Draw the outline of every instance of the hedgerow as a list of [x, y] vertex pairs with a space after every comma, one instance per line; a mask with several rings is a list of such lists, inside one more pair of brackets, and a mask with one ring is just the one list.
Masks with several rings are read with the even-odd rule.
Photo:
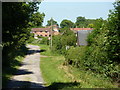
[[88, 46], [84, 47], [81, 46], [79, 47], [70, 48], [66, 54], [66, 60], [67, 64], [72, 64], [73, 66], [77, 65], [78, 67], [83, 69], [86, 70], [91, 70], [92, 72], [102, 74], [107, 77], [111, 77], [113, 80], [118, 81], [120, 80], [120, 49], [119, 51], [120, 45], [120, 1], [116, 1], [114, 4], [115, 9], [111, 11], [110, 12], [109, 17], [106, 21], [102, 19], [98, 19], [96, 20], [96, 24], [94, 25], [94, 29], [88, 36], [88, 40], [87, 38], [88, 44]]

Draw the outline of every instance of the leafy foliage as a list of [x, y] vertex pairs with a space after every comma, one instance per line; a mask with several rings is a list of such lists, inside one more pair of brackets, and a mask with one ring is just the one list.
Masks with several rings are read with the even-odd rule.
[[110, 77], [115, 81], [119, 82], [120, 78], [120, 50], [119, 52], [120, 44], [120, 1], [118, 1], [114, 3], [115, 9], [112, 11], [110, 11], [109, 17], [107, 21], [102, 19], [102, 18], [96, 20], [94, 25], [94, 29], [89, 35], [87, 40], [89, 45], [84, 48], [85, 47], [77, 47], [69, 49], [67, 53], [66, 54], [66, 59], [67, 63], [77, 66], [82, 69], [87, 70], [91, 70], [92, 72], [101, 74], [107, 77]]
[[83, 66], [84, 62], [85, 61], [83, 61], [86, 49], [86, 46], [83, 46], [79, 47], [71, 47], [67, 52], [65, 56], [66, 59], [64, 64], [68, 65], [69, 64], [73, 65], [74, 66], [83, 68], [84, 64]]
[[55, 21], [55, 20], [51, 18], [51, 19], [47, 21], [47, 25], [45, 26], [51, 26], [51, 24], [54, 25], [58, 25], [57, 21]]
[[67, 45], [68, 47], [71, 46], [76, 46], [76, 37], [74, 33], [70, 30], [68, 29], [70, 28], [64, 28], [65, 29], [63, 34], [62, 32], [62, 35], [54, 36], [53, 39], [53, 51], [57, 51], [58, 53], [65, 54]]
[[71, 28], [72, 28], [74, 24], [72, 21], [66, 19], [62, 20], [62, 22], [60, 24], [61, 28], [66, 28], [64, 27]]
[[36, 26], [42, 26], [43, 20], [43, 19], [45, 16], [45, 14], [43, 12], [42, 14], [39, 12], [35, 12], [37, 13], [33, 13], [31, 17], [31, 22], [29, 22], [30, 26], [33, 26], [31, 27]]
[[42, 37], [42, 41], [41, 39], [40, 44], [50, 45], [49, 44], [49, 42], [48, 37]]
[[[93, 28], [94, 24], [95, 24], [95, 20], [93, 19], [87, 19], [84, 17], [80, 16], [76, 18], [75, 27], [82, 28], [84, 28], [82, 27], [86, 28], [88, 27]], [[91, 26], [92, 26], [93, 27], [91, 27]]]
[[40, 4], [36, 2], [29, 3], [21, 2], [17, 3], [13, 2], [4, 2], [6, 3], [2, 3], [2, 24], [3, 22], [2, 27], [2, 37], [3, 35], [2, 39], [3, 51], [3, 56], [2, 58], [3, 62], [3, 66], [9, 66], [11, 61], [15, 56], [15, 54], [14, 54], [16, 50], [20, 48], [22, 45], [26, 43], [26, 40], [28, 40], [30, 35], [30, 30], [28, 22], [30, 21], [30, 18], [33, 13], [33, 12], [37, 11], [38, 7], [37, 8], [37, 4]]

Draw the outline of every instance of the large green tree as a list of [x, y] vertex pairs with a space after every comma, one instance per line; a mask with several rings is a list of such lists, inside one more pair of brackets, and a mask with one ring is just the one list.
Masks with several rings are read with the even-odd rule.
[[76, 23], [76, 27], [85, 27], [85, 23], [86, 21], [85, 17], [78, 16], [80, 17], [77, 17], [76, 21], [75, 25]]
[[60, 27], [63, 28], [68, 27], [66, 28], [70, 28], [74, 27], [74, 23], [72, 21], [65, 19], [61, 21], [63, 22], [60, 23]]
[[[78, 27], [78, 28], [87, 28], [90, 27], [90, 28], [93, 28], [94, 25], [96, 20], [95, 19], [87, 19], [85, 17], [80, 16], [76, 18], [75, 27]], [[91, 26], [92, 25], [92, 27]], [[93, 24], [93, 25], [92, 24]]]
[[10, 61], [15, 57], [15, 51], [19, 49], [24, 43], [25, 45], [26, 40], [29, 39], [30, 34], [30, 30], [28, 22], [30, 21], [30, 16], [31, 18], [32, 14], [38, 10], [38, 8], [37, 4], [40, 4], [36, 2], [28, 2], [30, 3], [22, 2], [17, 2], [19, 3], [11, 2], [3, 2], [2, 5], [2, 38], [3, 52], [2, 61], [3, 59], [3, 63], [4, 67], [6, 64], [6, 66], [10, 65]]
[[43, 20], [45, 16], [45, 14], [43, 12], [42, 14], [39, 12], [35, 12], [37, 13], [33, 13], [31, 17], [31, 22], [28, 24], [31, 24], [31, 26], [42, 26]]
[[52, 17], [51, 19], [47, 21], [47, 25], [45, 26], [51, 26], [51, 23], [53, 25], [57, 25], [58, 26], [57, 20], [56, 22]]

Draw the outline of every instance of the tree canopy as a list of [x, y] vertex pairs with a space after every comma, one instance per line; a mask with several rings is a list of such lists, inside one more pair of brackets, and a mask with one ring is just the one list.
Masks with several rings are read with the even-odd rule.
[[32, 26], [42, 26], [43, 20], [45, 16], [45, 14], [43, 12], [42, 14], [39, 12], [35, 12], [37, 13], [33, 13], [31, 17], [31, 22], [28, 23]]
[[[80, 16], [76, 18], [75, 27], [82, 28], [92, 27], [92, 29], [95, 23], [95, 19], [87, 19], [84, 17]], [[91, 25], [92, 25], [92, 26], [91, 27]]]
[[29, 24], [30, 18], [34, 12], [35, 12], [39, 9], [38, 8], [37, 4], [41, 4], [37, 2], [28, 2], [30, 3], [22, 2], [17, 2], [19, 3], [11, 2], [3, 2], [2, 5], [2, 39], [3, 51], [3, 55], [2, 59], [3, 61], [3, 65], [10, 65], [10, 61], [15, 57], [15, 51], [19, 49], [22, 45], [26, 43], [26, 40], [28, 40], [30, 35], [30, 28], [28, 22]]
[[51, 23], [53, 25], [57, 25], [58, 26], [57, 20], [56, 22], [52, 17], [51, 19], [47, 21], [47, 25], [45, 26], [51, 26]]
[[75, 25], [74, 24], [72, 21], [66, 19], [62, 20], [62, 22], [60, 23], [60, 27], [63, 28], [67, 27], [71, 28]]

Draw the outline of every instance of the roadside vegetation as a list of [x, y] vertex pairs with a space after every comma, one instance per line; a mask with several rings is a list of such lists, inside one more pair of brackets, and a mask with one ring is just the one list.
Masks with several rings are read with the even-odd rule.
[[64, 64], [65, 62], [65, 58], [64, 56], [60, 54], [56, 55], [53, 53], [49, 54], [50, 50], [48, 45], [40, 45], [41, 50], [46, 50], [43, 52], [41, 52], [41, 56], [42, 55], [40, 59], [41, 59], [40, 66], [42, 73], [43, 79], [45, 80], [45, 84], [48, 88], [52, 90], [54, 89], [58, 89], [75, 88], [114, 88], [117, 87], [113, 85], [113, 83], [109, 82], [112, 80], [109, 78], [103, 77], [102, 75], [96, 74], [90, 71], [87, 71], [81, 70], [78, 68], [74, 67], [70, 65], [66, 65]]
[[[62, 28], [62, 34], [59, 36], [54, 36], [53, 39], [53, 46], [51, 50], [51, 51], [55, 53], [55, 52], [65, 57], [65, 58], [61, 64], [66, 67], [68, 68], [69, 66], [73, 68], [74, 68], [72, 72], [73, 72], [72, 76], [76, 78], [75, 81], [75, 82], [79, 82], [80, 81], [76, 81], [80, 79], [81, 82], [80, 87], [86, 87], [84, 88], [90, 87], [94, 88], [98, 87], [105, 88], [111, 88], [120, 87], [120, 61], [119, 63], [120, 58], [120, 54], [119, 50], [120, 46], [120, 31], [119, 33], [120, 27], [119, 28], [120, 22], [120, 1], [116, 1], [114, 4], [115, 9], [110, 11], [110, 12], [109, 16], [107, 20], [103, 20], [102, 18], [98, 19], [95, 20], [94, 29], [89, 35], [87, 40], [88, 44], [87, 46], [76, 46], [75, 41], [76, 43], [76, 40], [74, 34], [74, 33], [69, 30], [69, 25]], [[49, 57], [45, 58], [47, 59], [42, 58], [43, 63], [48, 61], [49, 63], [47, 64], [51, 64], [50, 63], [49, 61], [54, 62], [55, 58]], [[53, 81], [51, 81], [47, 80], [49, 79], [44, 73], [43, 76], [48, 83]], [[55, 69], [53, 68], [52, 68], [54, 64], [53, 64], [52, 63], [51, 72]], [[56, 65], [58, 63], [55, 63], [56, 66], [60, 67], [58, 66], [60, 65]], [[59, 61], [56, 58], [56, 62]], [[64, 69], [60, 69], [63, 71], [64, 71]], [[57, 73], [56, 71], [55, 75]], [[54, 78], [54, 73], [53, 76]]]

